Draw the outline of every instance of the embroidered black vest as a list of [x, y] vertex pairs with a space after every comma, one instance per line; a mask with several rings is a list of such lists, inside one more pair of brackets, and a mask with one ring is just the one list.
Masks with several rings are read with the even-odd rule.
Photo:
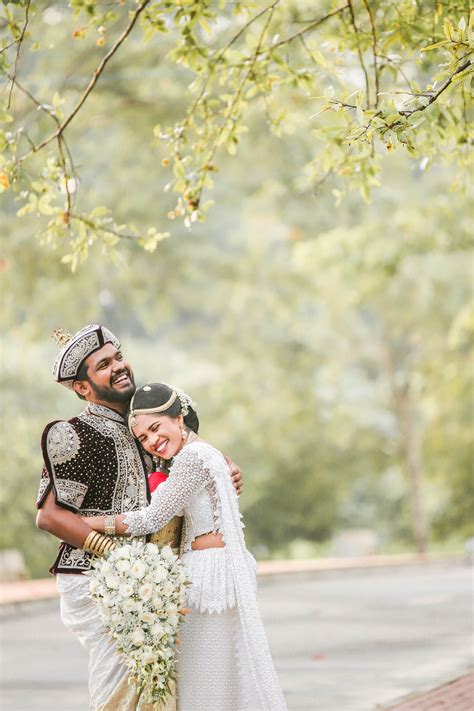
[[[147, 464], [133, 437], [130, 433], [121, 415], [106, 407], [90, 403], [82, 414], [68, 421], [57, 421], [48, 424], [43, 432], [42, 445], [44, 464], [36, 505], [40, 509], [49, 491], [53, 491], [57, 505], [86, 516], [120, 513], [139, 509], [147, 505], [149, 494], [146, 472]], [[50, 573], [81, 573], [90, 569], [91, 554], [62, 541], [59, 548], [58, 555], [51, 569]]]

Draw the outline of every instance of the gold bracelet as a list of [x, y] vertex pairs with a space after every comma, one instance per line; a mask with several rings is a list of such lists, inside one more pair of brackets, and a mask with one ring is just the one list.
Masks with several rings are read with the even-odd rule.
[[94, 541], [98, 534], [96, 531], [91, 531], [86, 538], [82, 546], [83, 550], [87, 550], [90, 551], [93, 546]]
[[87, 536], [82, 548], [95, 555], [101, 556], [117, 547], [114, 542], [108, 538], [97, 532], [93, 531]]
[[115, 536], [116, 532], [116, 515], [114, 514], [105, 516], [104, 521], [104, 531], [105, 535], [111, 536]]

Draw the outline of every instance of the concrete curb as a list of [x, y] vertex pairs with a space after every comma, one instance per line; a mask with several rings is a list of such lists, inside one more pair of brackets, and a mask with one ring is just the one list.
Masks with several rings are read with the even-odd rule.
[[[315, 573], [322, 573], [330, 571], [336, 571], [416, 565], [463, 562], [463, 555], [443, 554], [428, 554], [423, 556], [415, 554], [405, 554], [403, 555], [377, 555], [364, 557], [342, 558], [328, 558], [301, 560], [278, 560], [262, 561], [258, 563], [258, 575], [263, 578], [277, 575]], [[54, 578], [1, 583], [0, 589], [0, 608], [25, 604], [38, 601], [55, 599], [58, 595]]]
[[401, 555], [376, 555], [361, 557], [339, 558], [328, 558], [301, 560], [286, 560], [262, 561], [258, 563], [258, 576], [265, 576], [300, 573], [306, 573], [362, 569], [418, 565], [446, 563], [460, 563], [464, 562], [463, 554], [403, 554]]

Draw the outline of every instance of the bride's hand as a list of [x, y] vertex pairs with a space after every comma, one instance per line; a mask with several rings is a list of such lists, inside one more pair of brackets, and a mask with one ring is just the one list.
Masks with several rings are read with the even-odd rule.
[[85, 517], [81, 517], [85, 523], [91, 527], [91, 529], [102, 533], [104, 532], [104, 516], [91, 516], [87, 517], [83, 516]]

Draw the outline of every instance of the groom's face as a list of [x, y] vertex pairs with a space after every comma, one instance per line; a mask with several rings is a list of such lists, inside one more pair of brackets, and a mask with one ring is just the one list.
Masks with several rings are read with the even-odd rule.
[[74, 390], [91, 402], [127, 405], [135, 390], [134, 376], [130, 364], [126, 361], [121, 352], [111, 343], [107, 343], [99, 350], [89, 356], [85, 361], [87, 372], [86, 379], [74, 382]]

